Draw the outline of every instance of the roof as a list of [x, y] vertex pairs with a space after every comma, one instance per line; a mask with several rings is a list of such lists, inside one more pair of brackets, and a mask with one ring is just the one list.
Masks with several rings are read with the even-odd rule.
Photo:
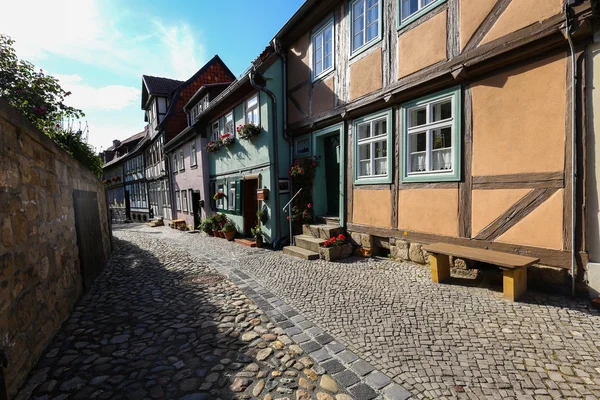
[[123, 140], [117, 148], [114, 148], [114, 146], [109, 147], [104, 151], [114, 151], [123, 146], [136, 140], [140, 140], [139, 141], [134, 148], [122, 155], [114, 158], [103, 166], [103, 168], [110, 166], [125, 158], [133, 153], [141, 147], [141, 145], [147, 140], [143, 140], [147, 137], [148, 129], [147, 125], [144, 130]]
[[188, 109], [196, 103], [202, 97], [201, 95], [209, 89], [215, 87], [217, 87], [228, 86], [232, 84], [232, 82], [226, 82], [224, 83], [206, 84], [200, 87], [196, 92], [185, 105], [183, 109]]
[[168, 95], [173, 92], [176, 88], [184, 82], [182, 81], [168, 78], [143, 75], [142, 77], [145, 83], [148, 90], [149, 94], [164, 95]]

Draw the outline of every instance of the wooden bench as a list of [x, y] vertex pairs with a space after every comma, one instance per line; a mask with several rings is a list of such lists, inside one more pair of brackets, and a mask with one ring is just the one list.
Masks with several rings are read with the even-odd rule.
[[173, 220], [171, 224], [171, 228], [174, 229], [178, 229], [179, 227], [179, 225], [184, 225], [186, 224], [185, 220], [177, 219], [179, 220]]
[[499, 252], [488, 250], [442, 243], [430, 244], [422, 248], [431, 254], [430, 260], [432, 281], [436, 283], [441, 283], [450, 279], [450, 267], [449, 256], [462, 258], [497, 265], [503, 270], [503, 291], [505, 300], [516, 301], [527, 291], [527, 267], [540, 261], [536, 258]]

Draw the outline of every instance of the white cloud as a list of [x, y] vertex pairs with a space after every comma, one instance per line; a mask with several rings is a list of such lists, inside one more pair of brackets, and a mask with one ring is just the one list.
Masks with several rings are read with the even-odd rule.
[[59, 80], [63, 89], [73, 93], [65, 99], [65, 103], [69, 105], [83, 110], [87, 113], [99, 110], [103, 111], [110, 110], [121, 110], [133, 104], [139, 104], [140, 92], [139, 88], [120, 85], [112, 85], [96, 88], [90, 86], [84, 83], [82, 77], [78, 75], [69, 75], [53, 74]]
[[153, 74], [166, 76], [177, 79], [188, 79], [206, 59], [202, 42], [189, 26], [177, 21], [172, 21], [168, 24], [162, 22], [153, 17], [144, 17], [143, 12], [132, 15], [120, 3], [111, 9], [108, 2], [97, 0], [36, 0], [32, 1], [11, 2], [3, 6], [3, 11], [0, 15], [1, 32], [14, 38], [19, 57], [33, 61], [39, 61], [53, 55], [75, 60], [119, 74], [139, 78], [144, 74]]

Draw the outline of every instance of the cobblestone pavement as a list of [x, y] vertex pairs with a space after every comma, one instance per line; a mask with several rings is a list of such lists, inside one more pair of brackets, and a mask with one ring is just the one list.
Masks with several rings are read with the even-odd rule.
[[211, 267], [209, 259], [201, 259], [151, 233], [121, 232], [116, 228], [116, 248], [106, 269], [98, 278], [90, 292], [79, 301], [73, 312], [34, 369], [17, 399], [178, 399], [191, 400], [214, 399], [241, 399], [352, 400], [344, 388], [340, 385], [278, 326], [257, 304], [246, 296], [237, 285]]
[[[428, 268], [408, 263], [401, 264], [386, 260], [368, 260], [354, 259], [341, 263], [299, 260], [276, 252], [247, 248], [218, 239], [164, 229], [132, 228], [115, 233], [121, 238], [151, 232], [165, 242], [215, 262], [221, 270], [236, 276], [236, 280], [244, 292], [262, 288], [267, 291], [266, 303], [290, 310], [292, 326], [285, 327], [292, 338], [327, 368], [328, 362], [348, 368], [338, 379], [350, 384], [350, 392], [358, 398], [375, 396], [352, 391], [357, 378], [388, 397], [403, 398], [402, 386], [417, 398], [600, 399], [600, 314], [588, 308], [587, 303], [562, 297], [530, 292], [523, 302], [511, 303], [503, 300], [501, 291], [459, 285], [438, 285], [431, 283]], [[315, 326], [327, 332], [345, 351], [338, 353], [327, 344], [322, 346], [310, 332]], [[337, 378], [334, 367], [327, 370]], [[398, 384], [392, 386], [387, 378]], [[253, 282], [246, 288], [244, 282]]]

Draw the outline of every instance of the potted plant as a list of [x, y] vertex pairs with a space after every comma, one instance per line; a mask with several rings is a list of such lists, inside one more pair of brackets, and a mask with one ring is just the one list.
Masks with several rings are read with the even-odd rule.
[[234, 136], [230, 134], [227, 133], [220, 136], [220, 140], [222, 144], [222, 146], [227, 146], [233, 143], [234, 141]]
[[218, 237], [225, 238], [225, 234], [222, 230], [225, 225], [228, 221], [226, 215], [222, 214], [215, 214], [213, 218], [214, 218], [215, 228], [217, 232], [216, 237]]
[[268, 216], [268, 211], [265, 207], [265, 209], [260, 209], [257, 213], [257, 217], [259, 221], [263, 224], [264, 224], [268, 221], [269, 215]]
[[209, 218], [202, 220], [202, 221], [198, 228], [209, 235], [209, 236], [213, 236], [214, 224], [211, 218]]
[[263, 236], [262, 229], [259, 223], [255, 227], [251, 228], [251, 233], [254, 238], [255, 238], [256, 246], [258, 248], [262, 248], [263, 244]]
[[223, 144], [221, 139], [218, 139], [214, 141], [210, 141], [205, 147], [208, 152], [215, 152], [219, 150], [222, 146]]
[[236, 234], [237, 230], [235, 224], [231, 221], [229, 221], [224, 224], [222, 230], [220, 230], [224, 233], [225, 237], [228, 241], [232, 241], [234, 238]]
[[261, 127], [255, 124], [251, 123], [248, 123], [243, 125], [239, 125], [236, 130], [238, 135], [240, 138], [248, 140], [257, 135], [262, 131]]
[[352, 244], [347, 243], [346, 237], [342, 234], [338, 235], [325, 241], [322, 246], [319, 250], [320, 257], [328, 261], [333, 261], [344, 258], [349, 257], [352, 253]]

